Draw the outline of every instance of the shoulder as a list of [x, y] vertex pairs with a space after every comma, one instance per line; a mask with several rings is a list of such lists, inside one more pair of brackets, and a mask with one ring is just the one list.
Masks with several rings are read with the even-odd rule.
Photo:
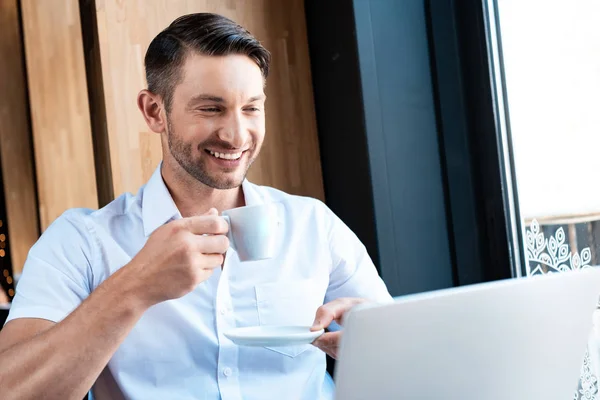
[[276, 202], [283, 203], [291, 212], [307, 212], [316, 214], [320, 216], [325, 216], [329, 217], [333, 216], [333, 212], [328, 207], [325, 203], [318, 199], [312, 197], [290, 194], [276, 188], [249, 183], [252, 189], [261, 197], [264, 202]]
[[133, 195], [130, 193], [124, 193], [106, 205], [85, 215], [88, 221], [92, 223], [98, 223], [120, 217], [126, 217], [132, 215], [138, 215], [141, 210], [142, 195]]
[[292, 224], [294, 228], [301, 232], [309, 232], [315, 239], [329, 241], [341, 222], [341, 221], [329, 207], [322, 201], [312, 197], [289, 194], [281, 190], [266, 186], [261, 186], [252, 184], [253, 191], [260, 196], [263, 202], [276, 202], [281, 204], [284, 208], [287, 221]]
[[139, 216], [141, 211], [141, 198], [128, 193], [124, 193], [112, 201], [99, 209], [79, 208], [73, 208], [66, 211], [53, 223], [61, 227], [68, 225], [73, 225], [79, 232], [84, 233], [93, 234], [99, 226], [106, 226], [114, 222], [115, 219], [130, 218], [133, 216]]
[[52, 246], [55, 250], [61, 249], [65, 251], [77, 249], [81, 249], [85, 252], [91, 252], [94, 245], [94, 240], [93, 236], [97, 226], [105, 224], [112, 219], [121, 215], [126, 215], [136, 198], [128, 193], [118, 197], [105, 206], [99, 209], [83, 208], [72, 208], [65, 211], [50, 224], [43, 232], [38, 240], [31, 249], [33, 253], [45, 250]]

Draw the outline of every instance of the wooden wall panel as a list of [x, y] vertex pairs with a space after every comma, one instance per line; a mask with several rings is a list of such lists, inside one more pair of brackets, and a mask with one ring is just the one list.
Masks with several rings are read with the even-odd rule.
[[250, 170], [249, 179], [256, 183], [273, 186], [291, 193], [311, 196], [323, 199], [323, 187], [311, 83], [307, 38], [302, 0], [158, 0], [136, 1], [96, 0], [98, 38], [101, 56], [103, 88], [105, 99], [113, 187], [116, 197], [124, 191], [135, 192], [148, 179], [161, 158], [159, 136], [149, 131], [136, 106], [136, 95], [145, 85], [143, 62], [144, 54], [152, 38], [176, 18], [184, 14], [195, 12], [216, 12], [231, 18], [249, 29], [273, 54], [272, 71], [267, 84], [267, 135], [261, 156]]
[[39, 209], [42, 231], [67, 208], [78, 207], [97, 208], [98, 204], [87, 87], [78, 0], [22, 0], [21, 2], [33, 137], [38, 188]]
[[28, 113], [26, 79], [24, 66], [18, 8], [18, 0], [0, 0], [0, 156], [2, 167], [7, 214], [7, 224], [11, 258], [14, 274], [20, 274], [29, 249], [39, 237], [39, 220], [36, 200], [32, 145]]

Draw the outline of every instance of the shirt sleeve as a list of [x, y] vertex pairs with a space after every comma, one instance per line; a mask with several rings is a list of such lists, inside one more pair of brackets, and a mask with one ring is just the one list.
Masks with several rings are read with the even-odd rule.
[[80, 305], [83, 300], [88, 297], [91, 292], [91, 262], [93, 254], [92, 241], [84, 219], [86, 211], [74, 209], [66, 212], [58, 218], [48, 227], [30, 250], [17, 285], [15, 294], [6, 323], [16, 318], [39, 318], [59, 322]]
[[379, 275], [364, 245], [345, 223], [329, 210], [331, 225], [329, 239], [332, 262], [332, 267], [329, 284], [325, 298], [325, 303], [341, 297], [355, 297], [364, 298], [376, 302], [386, 303], [393, 300], [385, 284]]

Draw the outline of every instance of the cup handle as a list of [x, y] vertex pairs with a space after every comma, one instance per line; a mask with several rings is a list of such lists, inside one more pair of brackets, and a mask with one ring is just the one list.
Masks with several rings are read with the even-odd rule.
[[230, 244], [231, 247], [234, 248], [233, 242], [232, 229], [231, 221], [229, 216], [227, 215], [221, 215], [222, 218], [224, 218], [229, 227], [227, 234]]
[[230, 219], [231, 218], [227, 215], [221, 215], [222, 219], [223, 217], [229, 226], [231, 224]]

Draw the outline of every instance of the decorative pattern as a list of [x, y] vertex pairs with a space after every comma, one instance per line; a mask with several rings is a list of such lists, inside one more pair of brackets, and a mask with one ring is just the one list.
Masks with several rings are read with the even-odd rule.
[[541, 231], [537, 220], [533, 220], [530, 229], [526, 231], [527, 275], [528, 276], [539, 274], [561, 272], [591, 267], [589, 264], [591, 260], [591, 252], [590, 248], [586, 248], [581, 251], [581, 255], [576, 252], [572, 254], [569, 250], [569, 245], [565, 243], [565, 233], [562, 227], [557, 230], [554, 236], [547, 239]]
[[[537, 220], [533, 220], [530, 229], [526, 230], [526, 252], [527, 260], [526, 267], [528, 276], [541, 274], [562, 272], [592, 267], [589, 264], [591, 260], [591, 252], [589, 248], [585, 248], [581, 251], [581, 255], [576, 252], [572, 253], [569, 250], [569, 245], [565, 243], [565, 233], [562, 227], [557, 230], [554, 235], [547, 239], [541, 231]], [[575, 391], [573, 400], [596, 400], [598, 391], [598, 380], [592, 371], [589, 349], [585, 353], [578, 387]], [[600, 297], [597, 305], [600, 309]]]
[[575, 392], [573, 400], [595, 400], [598, 390], [597, 379], [594, 375], [591, 370], [589, 353], [586, 351], [582, 368], [581, 369], [581, 376], [578, 389]]

